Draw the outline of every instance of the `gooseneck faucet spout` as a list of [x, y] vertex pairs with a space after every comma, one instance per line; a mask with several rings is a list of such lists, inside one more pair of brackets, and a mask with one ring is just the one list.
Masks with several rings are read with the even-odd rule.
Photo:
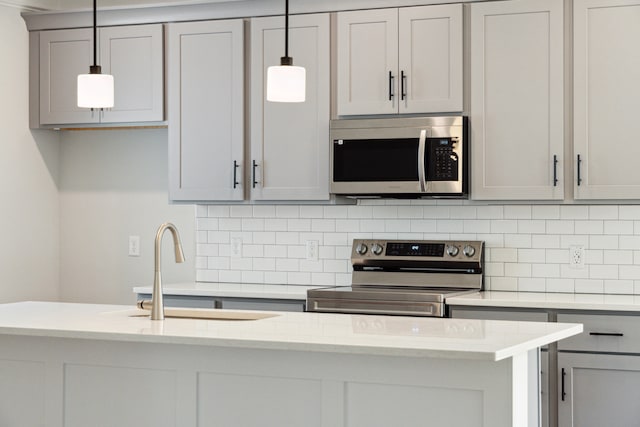
[[164, 320], [164, 309], [162, 285], [161, 274], [161, 244], [164, 233], [167, 229], [171, 232], [174, 244], [175, 259], [176, 263], [183, 263], [185, 260], [179, 235], [177, 228], [171, 223], [164, 223], [159, 228], [156, 235], [154, 255], [155, 259], [155, 269], [154, 282], [152, 294], [152, 299], [151, 320]]

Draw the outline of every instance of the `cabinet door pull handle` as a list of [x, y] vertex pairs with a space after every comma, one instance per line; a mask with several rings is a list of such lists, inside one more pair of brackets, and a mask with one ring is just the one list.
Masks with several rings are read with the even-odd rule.
[[405, 100], [406, 96], [407, 98], [406, 89], [406, 81], [407, 77], [402, 69], [401, 74], [401, 100]]
[[582, 181], [581, 176], [581, 165], [582, 159], [581, 161], [581, 157], [578, 153], [577, 158], [577, 185], [580, 186]]
[[255, 188], [258, 183], [256, 179], [256, 169], [258, 166], [255, 160], [252, 160], [252, 187]]
[[557, 166], [558, 162], [557, 155], [554, 155], [553, 158], [553, 164], [554, 162], [553, 169], [553, 185], [554, 187], [557, 186], [558, 181], [557, 174]]
[[562, 372], [561, 377], [562, 375], [561, 382], [561, 400], [564, 401], [565, 401], [566, 392], [565, 391], [565, 377], [566, 375], [565, 368], [562, 368]]
[[389, 101], [391, 101], [395, 95], [394, 96], [393, 89], [393, 85], [394, 77], [391, 71], [389, 71], [389, 79], [388, 77], [389, 83]]
[[239, 183], [237, 180], [237, 170], [239, 166], [237, 162], [237, 161], [234, 160], [233, 165], [233, 188], [236, 189], [239, 184]]
[[594, 336], [602, 336], [621, 337], [625, 335], [622, 333], [615, 333], [597, 332], [590, 332], [589, 335]]

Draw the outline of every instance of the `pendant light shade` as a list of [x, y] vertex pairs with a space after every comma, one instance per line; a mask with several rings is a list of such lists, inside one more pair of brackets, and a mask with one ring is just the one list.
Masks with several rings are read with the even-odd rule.
[[78, 75], [77, 82], [77, 105], [81, 108], [112, 108], [114, 105], [114, 79], [112, 75], [101, 73], [101, 68], [97, 63], [97, 0], [93, 0], [93, 64], [90, 68], [89, 74], [84, 74]]
[[282, 65], [280, 66], [272, 66], [267, 69], [267, 100], [274, 102], [305, 102], [306, 71], [303, 67], [288, 65]]
[[281, 58], [281, 62], [280, 66], [272, 66], [267, 69], [267, 89], [266, 97], [267, 101], [278, 102], [304, 102], [306, 98], [306, 71], [303, 67], [293, 66], [293, 59], [288, 55], [289, 11], [289, 1], [285, 0], [285, 56]]
[[114, 80], [112, 75], [96, 73], [94, 74], [84, 74], [78, 75], [77, 82], [77, 95], [78, 93], [77, 103], [78, 107], [85, 108], [112, 108], [114, 105]]

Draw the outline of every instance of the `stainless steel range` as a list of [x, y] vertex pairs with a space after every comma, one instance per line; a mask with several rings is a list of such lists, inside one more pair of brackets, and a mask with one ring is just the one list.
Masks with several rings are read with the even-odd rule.
[[480, 291], [483, 287], [483, 258], [484, 246], [482, 241], [387, 240], [371, 239], [358, 239], [353, 242], [351, 258], [353, 269], [351, 286], [343, 286], [314, 289], [307, 291], [307, 311], [342, 313], [377, 314], [441, 317], [447, 316], [445, 303], [446, 297]]

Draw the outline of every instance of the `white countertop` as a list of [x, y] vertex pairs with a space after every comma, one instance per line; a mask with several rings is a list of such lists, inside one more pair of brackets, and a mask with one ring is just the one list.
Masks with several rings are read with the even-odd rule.
[[582, 332], [582, 324], [522, 322], [459, 319], [308, 313], [277, 312], [278, 316], [254, 321], [234, 321], [179, 319], [166, 319], [162, 321], [152, 321], [147, 317], [129, 317], [141, 311], [128, 306], [37, 302], [0, 304], [0, 334], [65, 338], [144, 342], [149, 343], [203, 345], [297, 351], [311, 351], [389, 356], [438, 357], [462, 359], [501, 360]]
[[[267, 284], [237, 283], [190, 282], [186, 283], [163, 284], [163, 295], [196, 296], [227, 297], [280, 299], [301, 300], [306, 300], [306, 290], [321, 287], [319, 286], [289, 285]], [[152, 294], [152, 286], [137, 286], [133, 288], [133, 292], [137, 294]]]
[[447, 299], [446, 304], [451, 305], [486, 307], [499, 307], [553, 309], [584, 310], [619, 311], [629, 311], [640, 312], [640, 295], [615, 295], [593, 294], [552, 293], [509, 292], [485, 291], [480, 293], [456, 296]]

